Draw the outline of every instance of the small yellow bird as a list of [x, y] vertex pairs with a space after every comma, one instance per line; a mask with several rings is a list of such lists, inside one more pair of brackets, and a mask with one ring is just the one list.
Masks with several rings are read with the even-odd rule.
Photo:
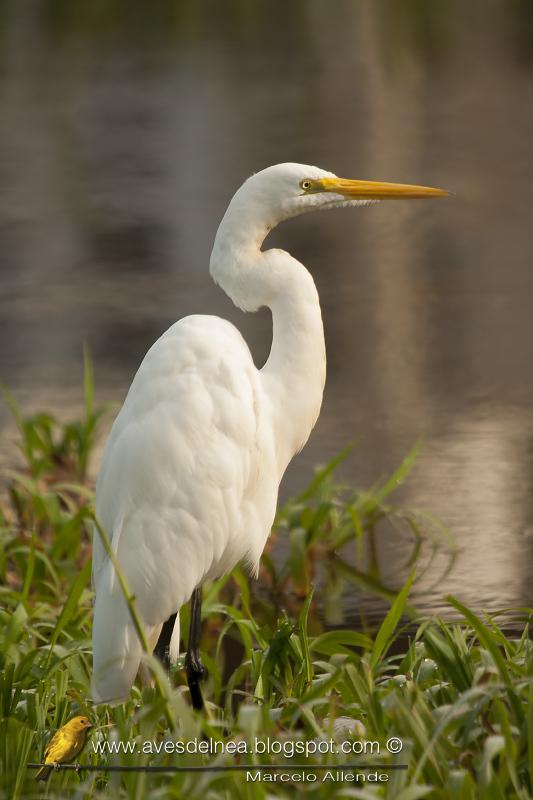
[[44, 754], [44, 764], [49, 766], [43, 766], [38, 772], [36, 776], [36, 780], [46, 780], [55, 764], [68, 763], [78, 755], [86, 744], [87, 736], [89, 731], [93, 726], [89, 718], [85, 716], [76, 716], [70, 720], [55, 733], [48, 744]]

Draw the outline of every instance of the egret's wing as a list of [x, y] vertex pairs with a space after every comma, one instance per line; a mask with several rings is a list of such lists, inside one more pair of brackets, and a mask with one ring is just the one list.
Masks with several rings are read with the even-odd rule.
[[[244, 340], [232, 325], [215, 317], [189, 317], [170, 328], [148, 352], [134, 380], [108, 440], [97, 484], [96, 513], [110, 540], [148, 633], [188, 600], [193, 589], [216, 568], [220, 572], [248, 554], [240, 517], [246, 513], [247, 499], [259, 479], [258, 408], [262, 402], [258, 374]], [[111, 565], [95, 531], [93, 576], [96, 592], [94, 631], [95, 666], [115, 660], [115, 676], [120, 684], [133, 681], [140, 656], [139, 645]]]

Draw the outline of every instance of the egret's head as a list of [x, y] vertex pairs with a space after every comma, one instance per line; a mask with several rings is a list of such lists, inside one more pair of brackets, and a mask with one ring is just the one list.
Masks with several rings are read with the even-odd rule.
[[342, 179], [331, 173], [313, 166], [291, 163], [285, 163], [270, 167], [254, 175], [245, 182], [235, 197], [236, 202], [242, 204], [256, 219], [261, 218], [270, 228], [285, 219], [315, 210], [363, 205], [389, 199], [421, 199], [447, 196], [448, 192], [440, 189], [422, 186], [358, 180]]
[[[252, 311], [263, 305], [270, 305], [274, 295], [288, 275], [287, 264], [297, 262], [286, 253], [282, 264], [278, 255], [283, 252], [274, 248], [263, 253], [261, 247], [270, 230], [284, 220], [312, 211], [351, 206], [365, 205], [387, 199], [430, 198], [446, 196], [447, 191], [423, 186], [342, 179], [327, 171], [311, 166], [294, 163], [285, 163], [269, 167], [249, 178], [236, 192], [217, 231], [210, 261], [211, 275], [241, 309]], [[270, 270], [250, 270], [250, 266], [257, 263], [270, 265]], [[281, 267], [281, 275], [274, 272], [272, 254], [276, 254], [276, 264]]]

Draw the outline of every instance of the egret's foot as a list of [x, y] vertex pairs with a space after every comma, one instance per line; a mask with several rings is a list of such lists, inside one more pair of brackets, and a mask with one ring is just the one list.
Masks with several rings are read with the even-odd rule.
[[208, 674], [207, 670], [201, 659], [200, 654], [196, 651], [188, 651], [185, 656], [184, 664], [188, 678], [193, 677], [200, 681], [204, 681], [207, 678]]
[[200, 685], [207, 677], [208, 673], [201, 659], [200, 654], [196, 651], [188, 651], [185, 657], [185, 667], [193, 708], [197, 710], [204, 710], [204, 702]]

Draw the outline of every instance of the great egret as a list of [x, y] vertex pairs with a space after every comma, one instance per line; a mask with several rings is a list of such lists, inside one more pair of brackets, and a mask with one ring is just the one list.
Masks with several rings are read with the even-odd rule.
[[[169, 645], [170, 658], [176, 659], [179, 646], [179, 608], [192, 597], [191, 628], [186, 667], [193, 705], [201, 707], [199, 643], [202, 583], [220, 576], [244, 560], [255, 574], [275, 515], [279, 483], [290, 460], [304, 446], [319, 415], [326, 373], [326, 355], [320, 305], [315, 283], [306, 268], [284, 250], [260, 248], [269, 231], [284, 220], [310, 211], [362, 205], [383, 199], [428, 198], [447, 195], [443, 190], [420, 186], [342, 179], [317, 167], [289, 163], [272, 166], [250, 177], [236, 192], [219, 227], [209, 263], [212, 277], [242, 311], [254, 311], [265, 305], [272, 310], [273, 340], [269, 358], [261, 370], [256, 368], [245, 340], [232, 324], [215, 316], [189, 316], [172, 325], [148, 351], [137, 373], [107, 441], [96, 488], [96, 515], [111, 540], [112, 547], [134, 599], [151, 648], [155, 646], [164, 627], [160, 650]], [[143, 651], [113, 566], [95, 532], [92, 573], [96, 592], [93, 632], [93, 695], [96, 702], [118, 700], [127, 696], [138, 671]]]

